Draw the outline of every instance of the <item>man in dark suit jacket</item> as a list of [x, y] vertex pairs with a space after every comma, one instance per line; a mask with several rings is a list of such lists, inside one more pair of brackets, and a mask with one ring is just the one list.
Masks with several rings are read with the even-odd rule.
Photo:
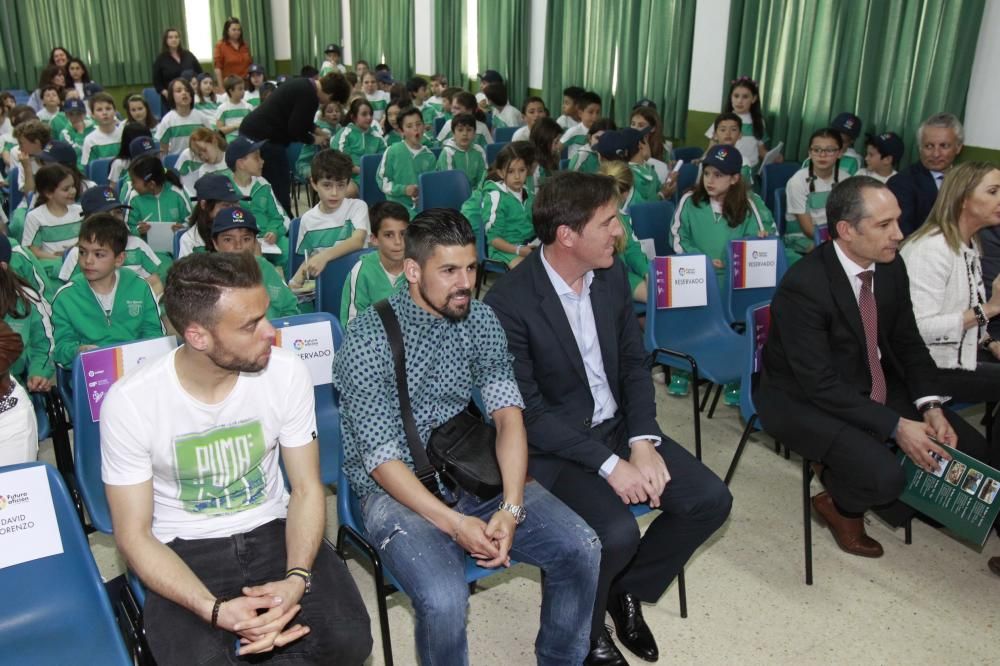
[[[985, 439], [955, 414], [943, 409], [933, 383], [935, 366], [918, 331], [911, 304], [906, 267], [896, 250], [903, 237], [898, 224], [900, 208], [886, 186], [870, 177], [854, 177], [835, 187], [827, 202], [831, 239], [788, 270], [771, 303], [771, 330], [764, 349], [762, 377], [753, 399], [765, 430], [810, 461], [816, 461], [825, 490], [812, 499], [843, 551], [874, 558], [884, 554], [881, 545], [866, 534], [862, 517], [866, 509], [894, 504], [903, 490], [905, 477], [894, 452], [897, 447], [924, 469], [935, 470], [938, 462], [931, 455], [950, 457], [933, 439], [980, 457], [987, 451]], [[890, 514], [905, 515], [898, 506]]]
[[901, 171], [889, 179], [888, 186], [895, 196], [901, 209], [900, 227], [904, 236], [908, 236], [923, 224], [934, 204], [944, 176], [962, 150], [964, 136], [962, 124], [952, 113], [940, 113], [931, 116], [921, 124], [918, 133], [920, 161]]
[[[622, 235], [614, 182], [603, 175], [557, 174], [543, 183], [533, 206], [533, 224], [543, 245], [494, 286], [484, 300], [495, 310], [506, 332], [523, 398], [530, 453], [529, 473], [589, 523], [602, 541], [602, 560], [591, 635], [592, 648], [587, 664], [626, 664], [604, 627], [605, 610], [611, 613], [620, 642], [641, 657], [654, 662], [658, 655], [656, 643], [641, 616], [640, 601], [656, 602], [698, 546], [722, 525], [731, 509], [731, 496], [718, 477], [662, 432], [657, 424], [653, 387], [624, 265], [614, 255], [615, 240]], [[627, 505], [645, 503], [662, 510], [642, 539]]]

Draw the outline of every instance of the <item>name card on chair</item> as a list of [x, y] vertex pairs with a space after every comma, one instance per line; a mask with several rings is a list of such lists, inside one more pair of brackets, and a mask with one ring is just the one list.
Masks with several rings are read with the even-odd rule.
[[756, 240], [741, 240], [732, 242], [731, 274], [732, 285], [734, 289], [767, 288], [775, 286], [777, 273], [777, 253], [781, 251], [777, 239], [760, 239]]
[[703, 306], [707, 305], [706, 266], [704, 255], [684, 255], [680, 256], [656, 257], [653, 263], [656, 292], [656, 307], [660, 309]]
[[45, 467], [37, 466], [0, 473], [0, 568], [5, 568], [64, 552]]
[[163, 337], [139, 341], [110, 348], [94, 350], [81, 354], [82, 368], [86, 378], [87, 394], [92, 419], [95, 423], [100, 420], [101, 406], [112, 384], [123, 376], [149, 359], [161, 356], [177, 348], [177, 339], [173, 336]]
[[276, 329], [276, 336], [275, 345], [291, 351], [298, 355], [306, 363], [315, 386], [332, 383], [332, 366], [334, 355], [334, 349], [332, 329], [329, 323], [323, 322], [312, 322]]

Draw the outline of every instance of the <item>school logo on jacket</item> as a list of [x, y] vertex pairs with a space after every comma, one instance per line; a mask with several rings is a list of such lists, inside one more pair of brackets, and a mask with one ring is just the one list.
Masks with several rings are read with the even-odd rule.
[[129, 316], [134, 317], [138, 317], [142, 312], [143, 304], [141, 300], [126, 300]]

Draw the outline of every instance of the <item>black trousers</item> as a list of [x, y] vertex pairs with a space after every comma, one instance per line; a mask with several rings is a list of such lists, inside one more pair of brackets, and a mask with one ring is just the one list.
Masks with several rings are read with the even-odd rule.
[[[671, 477], [661, 496], [661, 511], [641, 539], [637, 523], [629, 509], [600, 475], [572, 462], [564, 466], [549, 490], [585, 520], [601, 539], [602, 555], [591, 632], [592, 641], [602, 632], [609, 596], [628, 592], [649, 603], [655, 603], [681, 570], [694, 551], [724, 523], [730, 512], [732, 497], [728, 489], [714, 473], [673, 440], [665, 437], [657, 449], [665, 461]], [[629, 457], [628, 436], [623, 419], [617, 418], [594, 429], [608, 443], [609, 449], [625, 460]]]
[[269, 141], [261, 147], [261, 156], [264, 161], [262, 175], [269, 183], [278, 201], [284, 208], [287, 215], [291, 218], [292, 212], [290, 195], [291, 185], [291, 168], [287, 155], [287, 145], [275, 142]]

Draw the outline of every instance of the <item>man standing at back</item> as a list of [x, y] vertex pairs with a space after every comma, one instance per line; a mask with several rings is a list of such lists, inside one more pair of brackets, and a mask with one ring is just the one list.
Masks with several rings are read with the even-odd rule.
[[[624, 265], [615, 258], [615, 240], [622, 235], [616, 186], [611, 178], [595, 174], [563, 173], [546, 180], [536, 197], [532, 215], [536, 233], [544, 246], [496, 283], [484, 301], [494, 309], [505, 330], [525, 408], [530, 454], [529, 473], [588, 522], [602, 540], [602, 560], [591, 626], [591, 650], [586, 664], [626, 664], [603, 624], [606, 610], [611, 613], [619, 640], [642, 659], [657, 661], [658, 647], [642, 616], [640, 602], [656, 603], [694, 551], [722, 525], [730, 511], [732, 498], [720, 479], [675, 442], [662, 433], [657, 423], [653, 387]], [[662, 510], [640, 541], [638, 526], [627, 506], [643, 503]]]

